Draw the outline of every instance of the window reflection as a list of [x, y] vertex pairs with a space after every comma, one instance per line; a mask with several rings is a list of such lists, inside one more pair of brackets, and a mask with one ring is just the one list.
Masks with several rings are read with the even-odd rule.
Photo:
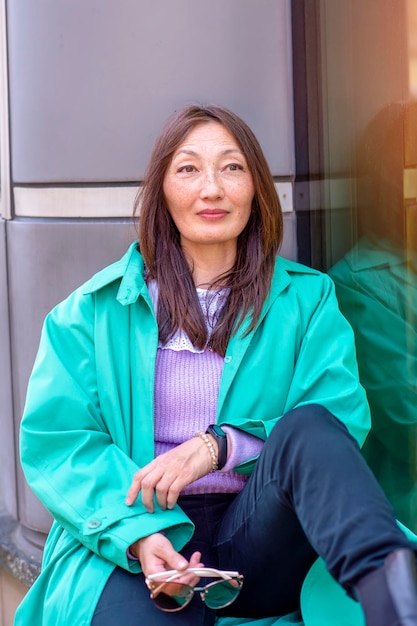
[[366, 389], [371, 408], [373, 427], [363, 449], [368, 461], [395, 508], [398, 518], [413, 530], [417, 532], [417, 246], [416, 229], [417, 211], [417, 102], [398, 102], [385, 107], [368, 125], [359, 143], [356, 159], [358, 243], [329, 272], [335, 282], [341, 309], [352, 324], [355, 333], [361, 380]]
[[417, 95], [417, 3], [413, 0], [407, 0], [407, 39], [408, 47], [409, 69], [409, 74], [410, 96], [416, 99]]

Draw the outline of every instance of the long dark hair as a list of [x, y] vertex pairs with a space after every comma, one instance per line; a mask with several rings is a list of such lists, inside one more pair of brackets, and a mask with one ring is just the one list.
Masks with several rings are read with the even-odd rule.
[[411, 100], [393, 102], [381, 109], [366, 127], [359, 141], [355, 154], [355, 172], [358, 182], [358, 199], [360, 208], [358, 212], [358, 228], [360, 237], [364, 235], [373, 238], [389, 240], [398, 250], [407, 247], [407, 235], [409, 243], [413, 236], [407, 231], [413, 221], [407, 222], [407, 210], [411, 216], [412, 207], [406, 207], [404, 196], [404, 176], [408, 168], [413, 169], [416, 161], [415, 140], [417, 121], [417, 101]]
[[254, 134], [244, 121], [227, 109], [216, 105], [201, 106], [191, 105], [177, 112], [165, 126], [155, 144], [143, 184], [135, 201], [135, 216], [140, 212], [139, 227], [139, 242], [149, 278], [157, 280], [159, 291], [157, 318], [161, 342], [166, 342], [179, 329], [183, 330], [197, 348], [202, 349], [207, 345], [208, 333], [193, 281], [191, 269], [184, 256], [180, 243], [180, 234], [168, 212], [163, 192], [163, 182], [174, 153], [190, 132], [199, 124], [216, 121], [225, 127], [236, 140], [246, 159], [253, 181], [255, 191], [250, 218], [246, 226], [238, 238], [236, 260], [231, 270], [216, 279], [210, 288], [228, 287], [230, 291], [213, 330], [210, 340], [210, 348], [221, 355], [225, 354], [230, 335], [237, 330], [247, 315], [251, 318], [247, 333], [254, 328], [259, 318], [263, 303], [270, 289], [275, 259], [282, 241], [283, 227], [282, 213], [272, 177], [262, 150]]

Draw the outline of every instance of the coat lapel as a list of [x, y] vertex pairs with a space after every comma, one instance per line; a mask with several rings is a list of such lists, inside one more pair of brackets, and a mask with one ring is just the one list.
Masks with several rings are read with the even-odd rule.
[[221, 415], [223, 406], [228, 392], [231, 386], [245, 354], [257, 329], [260, 325], [274, 302], [290, 283], [290, 278], [285, 268], [284, 260], [278, 257], [276, 263], [273, 277], [270, 292], [263, 306], [260, 317], [258, 321], [255, 329], [245, 334], [250, 325], [250, 317], [246, 317], [238, 331], [231, 338], [226, 353], [224, 363], [224, 367], [219, 391], [217, 413], [217, 419], [221, 422]]

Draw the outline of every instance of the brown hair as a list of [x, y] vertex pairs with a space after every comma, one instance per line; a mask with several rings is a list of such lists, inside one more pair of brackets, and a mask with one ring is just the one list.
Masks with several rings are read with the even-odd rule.
[[356, 149], [356, 174], [358, 181], [358, 199], [359, 203], [358, 220], [359, 236], [367, 236], [387, 239], [399, 249], [407, 245], [407, 211], [411, 211], [404, 198], [404, 175], [408, 168], [414, 168], [416, 163], [415, 141], [417, 125], [417, 101], [411, 100], [391, 103], [378, 112], [366, 127]]
[[190, 268], [184, 257], [180, 243], [180, 235], [167, 209], [163, 191], [164, 177], [174, 153], [190, 132], [199, 124], [216, 121], [222, 125], [233, 135], [245, 157], [252, 177], [255, 191], [250, 218], [246, 226], [238, 238], [236, 259], [233, 268], [214, 282], [210, 288], [228, 287], [230, 292], [213, 330], [210, 341], [211, 349], [224, 356], [231, 333], [237, 330], [247, 315], [251, 316], [248, 332], [256, 326], [265, 299], [270, 289], [275, 260], [282, 240], [283, 226], [281, 208], [269, 168], [261, 148], [254, 134], [244, 121], [227, 109], [216, 105], [201, 106], [191, 105], [177, 112], [165, 126], [155, 144], [142, 187], [135, 201], [135, 215], [140, 205], [139, 238], [140, 247], [150, 278], [157, 280], [159, 291], [157, 316], [161, 341], [165, 342], [179, 329], [183, 330], [198, 349], [206, 347], [208, 338], [205, 320], [198, 300]]

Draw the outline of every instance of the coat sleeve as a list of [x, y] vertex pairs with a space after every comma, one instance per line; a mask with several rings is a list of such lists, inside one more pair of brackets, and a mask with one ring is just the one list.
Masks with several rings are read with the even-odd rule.
[[164, 529], [177, 550], [188, 541], [193, 531], [193, 525], [178, 507], [171, 511], [162, 511], [157, 506], [153, 514], [148, 514], [139, 499], [131, 508], [125, 504], [125, 497], [133, 475], [139, 469], [126, 452], [129, 446], [118, 445], [102, 414], [98, 390], [94, 343], [94, 295], [82, 296], [78, 290], [51, 312], [45, 320], [38, 353], [28, 387], [26, 403], [22, 420], [20, 444], [22, 465], [29, 485], [55, 519], [82, 544], [100, 556], [126, 569], [139, 571], [139, 565], [126, 558], [127, 547], [139, 538]]
[[[345, 424], [352, 436], [362, 445], [370, 428], [370, 413], [365, 391], [359, 380], [353, 332], [349, 324], [340, 312], [332, 280], [325, 274], [298, 271], [293, 273], [285, 290], [279, 293], [252, 337], [242, 338], [241, 342], [248, 341], [248, 347], [236, 372], [223, 406], [222, 423], [239, 428], [265, 440], [282, 416], [297, 407], [312, 404], [318, 404], [324, 407]], [[235, 468], [238, 473], [251, 474], [256, 459], [251, 459]], [[240, 342], [236, 339], [231, 364], [235, 361]]]
[[352, 435], [362, 446], [370, 427], [370, 413], [365, 391], [359, 380], [353, 331], [346, 319], [340, 312], [333, 283], [327, 275], [321, 275], [321, 290], [315, 307], [309, 314], [309, 318], [302, 323], [304, 330], [286, 403], [286, 411], [301, 405], [316, 403], [323, 406], [344, 423]]

